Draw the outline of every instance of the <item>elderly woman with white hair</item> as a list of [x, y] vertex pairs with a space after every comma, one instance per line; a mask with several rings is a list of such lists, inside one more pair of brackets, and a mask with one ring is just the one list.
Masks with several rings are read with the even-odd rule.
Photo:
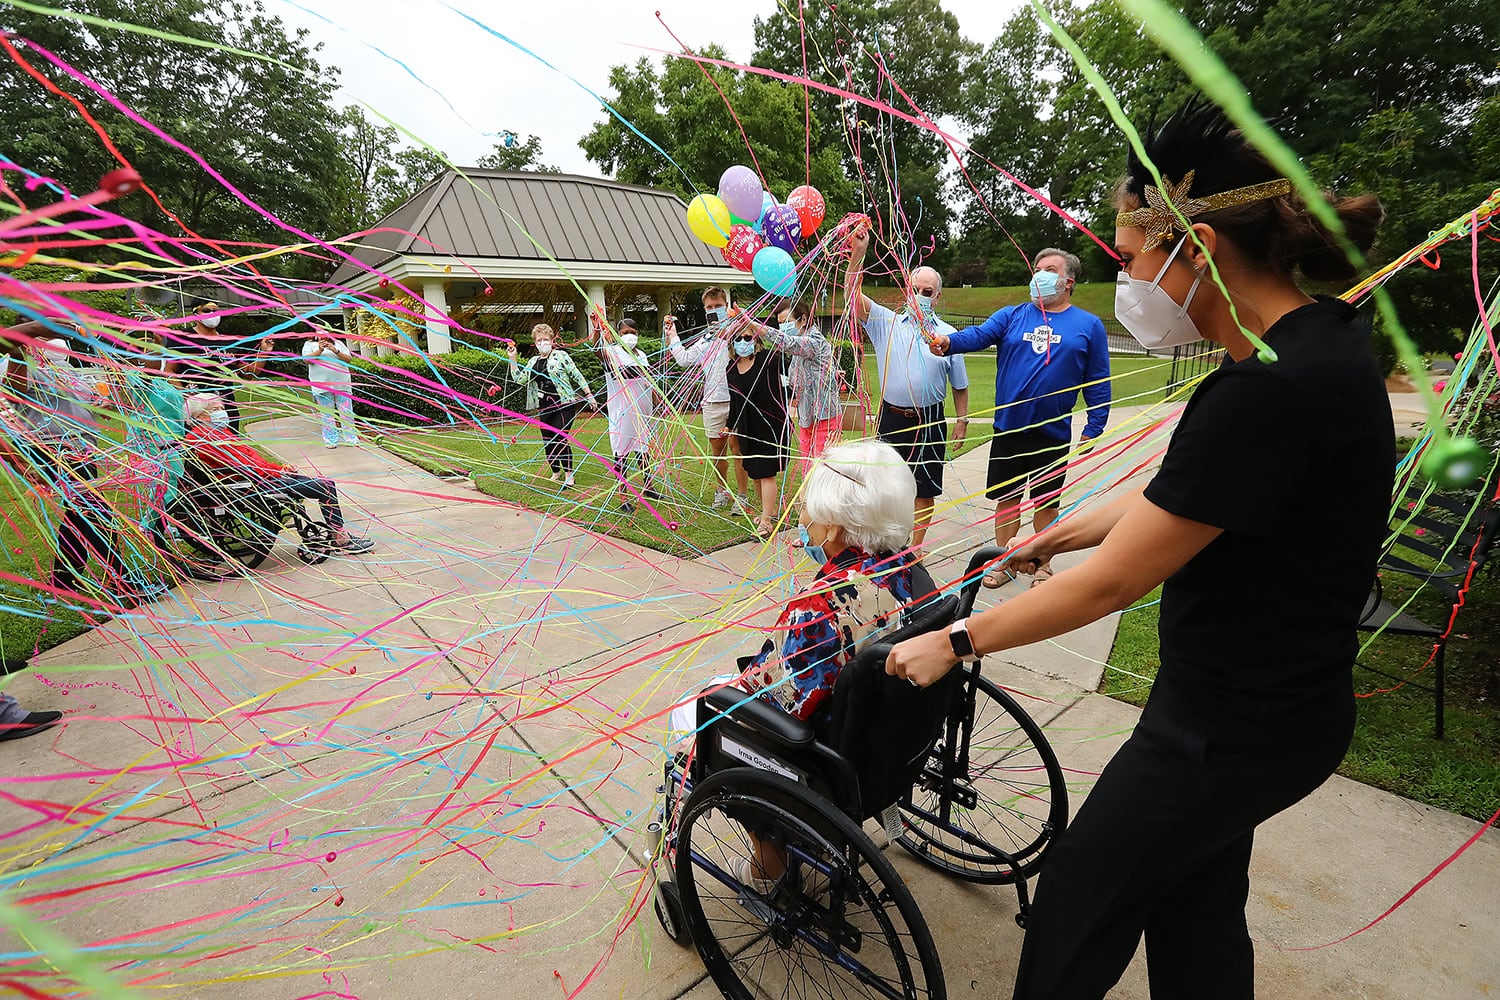
[[908, 547], [914, 525], [915, 477], [897, 450], [884, 442], [869, 440], [841, 444], [827, 449], [809, 473], [802, 490], [803, 550], [820, 566], [811, 584], [787, 605], [775, 630], [784, 637], [779, 647], [773, 643], [751, 660], [743, 681], [752, 690], [763, 689], [792, 714], [811, 721], [829, 702], [838, 673], [872, 642], [898, 628], [915, 597], [926, 597], [930, 582], [917, 594], [912, 575], [917, 565]]

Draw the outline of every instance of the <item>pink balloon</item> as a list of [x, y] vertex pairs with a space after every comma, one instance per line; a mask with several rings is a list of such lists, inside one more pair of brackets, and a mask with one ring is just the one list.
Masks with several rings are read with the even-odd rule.
[[735, 225], [731, 227], [728, 243], [721, 249], [721, 254], [725, 262], [739, 270], [748, 272], [752, 270], [754, 258], [757, 252], [767, 244], [749, 225]]
[[718, 193], [733, 215], [749, 220], [758, 219], [761, 213], [763, 189], [759, 178], [753, 170], [743, 165], [735, 165], [727, 169], [721, 177]]

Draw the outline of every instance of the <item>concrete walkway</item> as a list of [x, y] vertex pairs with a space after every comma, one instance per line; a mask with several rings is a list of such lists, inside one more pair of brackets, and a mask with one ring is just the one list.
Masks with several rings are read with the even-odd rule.
[[[793, 554], [782, 546], [740, 546], [697, 560], [678, 560], [499, 503], [464, 486], [442, 483], [374, 448], [322, 450], [312, 421], [294, 418], [254, 424], [254, 435], [286, 459], [340, 481], [353, 523], [378, 542], [373, 554], [304, 567], [285, 540], [256, 576], [176, 591], [145, 615], [113, 623], [51, 651], [9, 687], [24, 703], [68, 708], [67, 724], [53, 735], [0, 745], [8, 794], [0, 846], [0, 878], [32, 868], [20, 893], [41, 898], [32, 914], [76, 942], [104, 944], [110, 960], [134, 960], [121, 974], [202, 998], [422, 998], [562, 996], [589, 980], [585, 996], [716, 996], [696, 956], [664, 939], [648, 910], [622, 930], [622, 916], [642, 905], [640, 828], [659, 777], [661, 712], [701, 680], [723, 670], [784, 600]], [[1477, 824], [1337, 777], [1304, 802], [1266, 825], [1257, 841], [1249, 913], [1263, 997], [1482, 997], [1500, 984], [1500, 836], [1490, 833], [1386, 921], [1346, 942], [1311, 951], [1371, 921], [1475, 832]], [[1113, 620], [985, 663], [987, 672], [1024, 695], [1072, 777], [1075, 805], [1134, 724], [1136, 709], [1094, 694], [1113, 636]], [[1008, 996], [1021, 941], [1013, 889], [963, 885], [921, 869], [896, 848], [891, 854], [933, 927], [951, 995]], [[989, 529], [987, 504], [960, 500], [932, 533], [934, 576], [947, 579]], [[983, 453], [952, 463], [949, 495], [967, 498], [983, 490]], [[1122, 474], [1106, 452], [1075, 478], [1080, 494]], [[1148, 996], [1141, 955], [1112, 997]]]

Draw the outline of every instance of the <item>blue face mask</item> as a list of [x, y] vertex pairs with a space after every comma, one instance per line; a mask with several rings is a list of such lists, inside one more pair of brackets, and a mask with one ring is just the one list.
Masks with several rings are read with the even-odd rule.
[[723, 322], [727, 317], [727, 307], [713, 307], [706, 310], [707, 319], [711, 323]]
[[820, 568], [829, 561], [823, 546], [812, 543], [805, 525], [799, 525], [800, 538], [805, 552]]
[[935, 305], [932, 297], [922, 294], [914, 294], [914, 300], [919, 310], [924, 317], [928, 319], [933, 319], [936, 315]]
[[228, 427], [230, 424], [230, 415], [225, 410], [218, 410], [211, 413], [210, 418], [210, 423], [216, 427]]
[[740, 357], [750, 357], [755, 353], [756, 345], [754, 341], [738, 340], [733, 341], [733, 348], [736, 355]]
[[796, 335], [798, 331], [795, 321], [788, 321], [780, 325], [780, 330], [783, 334], [790, 335]]
[[1051, 297], [1058, 292], [1061, 281], [1060, 277], [1053, 271], [1037, 271], [1029, 283], [1029, 293], [1033, 299], [1041, 299]]

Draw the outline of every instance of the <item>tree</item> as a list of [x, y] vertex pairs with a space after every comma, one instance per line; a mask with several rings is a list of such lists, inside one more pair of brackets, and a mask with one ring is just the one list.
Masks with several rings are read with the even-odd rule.
[[[856, 208], [855, 189], [845, 174], [836, 149], [820, 140], [808, 158], [801, 89], [759, 76], [716, 67], [703, 67], [689, 59], [670, 59], [661, 72], [645, 57], [634, 65], [611, 68], [612, 105], [621, 116], [606, 115], [579, 143], [588, 158], [621, 182], [667, 188], [688, 199], [700, 191], [714, 191], [723, 172], [733, 164], [757, 165], [769, 191], [783, 199], [793, 187], [809, 182], [825, 196], [831, 215]], [[707, 59], [724, 59], [723, 49], [712, 45], [701, 53]], [[752, 144], [753, 160], [735, 123], [736, 115]], [[821, 121], [813, 117], [813, 135], [821, 136]], [[670, 160], [651, 145], [667, 150]]]
[[[805, 49], [808, 75], [815, 81], [888, 103], [901, 112], [936, 119], [960, 115], [964, 107], [963, 83], [969, 63], [981, 50], [962, 35], [957, 19], [934, 0], [851, 0], [834, 4], [781, 4], [771, 16], [756, 18], [754, 64], [789, 74], [802, 75]], [[859, 178], [867, 207], [884, 222], [884, 235], [902, 262], [888, 261], [890, 268], [910, 266], [919, 259], [943, 266], [954, 217], [945, 190], [950, 154], [945, 144], [930, 130], [860, 104], [810, 89], [806, 98], [818, 121], [838, 132], [814, 132], [815, 142], [831, 147], [835, 141], [847, 176]]]
[[[268, 16], [259, 1], [183, 0], [168, 4], [142, 5], [124, 0], [81, 0], [71, 6], [75, 11], [267, 55], [275, 62], [244, 57], [225, 50], [167, 42], [135, 32], [106, 29], [8, 7], [0, 15], [0, 29], [19, 39], [32, 39], [84, 71], [141, 116], [198, 153], [236, 189], [289, 226], [327, 236], [339, 214], [334, 193], [339, 187], [339, 119], [329, 105], [338, 71], [320, 64], [304, 30], [290, 31], [279, 18]], [[162, 216], [146, 196], [135, 196], [128, 210], [167, 232], [187, 230], [213, 240], [290, 243], [288, 233], [237, 198], [187, 154], [158, 139], [20, 42], [17, 47], [42, 74], [85, 106], [178, 221]], [[86, 191], [117, 162], [73, 105], [14, 68], [0, 77], [0, 120], [15, 139], [7, 153], [26, 167], [59, 179], [78, 192]], [[308, 257], [285, 257], [264, 265], [303, 274], [321, 266]]]
[[476, 166], [484, 169], [508, 171], [531, 171], [545, 173], [562, 173], [557, 167], [542, 163], [541, 141], [537, 135], [529, 135], [524, 143], [518, 143], [514, 134], [506, 133], [505, 137], [495, 145], [492, 151], [480, 157], [476, 162]]

